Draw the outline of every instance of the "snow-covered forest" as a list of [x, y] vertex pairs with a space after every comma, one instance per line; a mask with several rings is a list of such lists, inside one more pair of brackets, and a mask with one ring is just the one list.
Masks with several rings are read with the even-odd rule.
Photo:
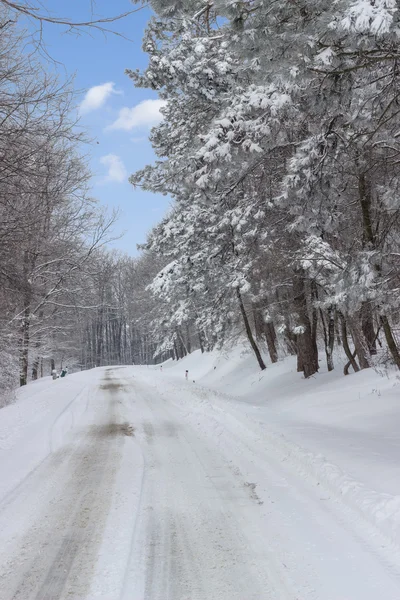
[[[2, 394], [0, 405], [12, 399], [11, 390], [17, 385], [50, 373], [50, 369], [68, 363], [75, 368], [93, 366], [101, 350], [102, 336], [108, 340], [108, 358], [125, 362], [126, 358], [116, 352], [116, 336], [121, 334], [121, 326], [114, 320], [116, 301], [118, 297], [118, 277], [112, 278], [107, 275], [113, 268], [113, 256], [103, 247], [112, 237], [111, 229], [116, 216], [103, 210], [89, 195], [90, 176], [83, 153], [85, 136], [76, 123], [76, 101], [70, 81], [62, 82], [50, 73], [49, 62], [41, 61], [37, 48], [32, 48], [32, 38], [16, 23], [15, 15], [0, 3], [0, 245], [1, 274], [0, 303], [0, 387]], [[115, 291], [111, 302], [109, 289], [113, 286]], [[125, 263], [120, 262], [121, 278]], [[103, 326], [107, 314], [107, 324]]]
[[160, 160], [130, 178], [133, 184], [170, 195], [176, 201], [170, 213], [150, 235], [146, 248], [166, 264], [149, 286], [155, 300], [151, 330], [159, 353], [189, 351], [193, 343], [207, 349], [245, 331], [261, 370], [266, 368], [259, 348], [266, 345], [272, 363], [283, 353], [297, 353], [299, 370], [308, 378], [318, 370], [318, 348], [325, 350], [329, 370], [334, 368], [332, 353], [335, 343], [341, 346], [349, 359], [344, 373], [367, 368], [376, 360], [390, 361], [400, 367], [397, 331], [399, 324], [399, 186], [400, 132], [398, 44], [399, 10], [395, 0], [286, 1], [194, 1], [179, 3], [154, 0], [151, 5], [157, 14], [148, 25], [143, 47], [150, 57], [146, 72], [127, 71], [135, 85], [156, 90], [164, 101], [164, 122], [152, 131], [152, 142]]
[[198, 1], [176, 2], [155, 0], [151, 4], [155, 15], [148, 24], [143, 45], [150, 61], [146, 71], [127, 70], [134, 85], [157, 91], [163, 102], [163, 122], [152, 130], [151, 141], [160, 160], [130, 177], [133, 185], [172, 197], [172, 209], [150, 234], [139, 259], [119, 255], [107, 249], [116, 215], [105, 213], [90, 195], [90, 177], [82, 145], [84, 135], [73, 119], [74, 94], [70, 83], [60, 83], [41, 62], [38, 52], [26, 53], [27, 39], [0, 3], [0, 177], [1, 327], [0, 386], [6, 392], [65, 364], [76, 370], [107, 364], [141, 364], [181, 358], [195, 349], [212, 350], [245, 336], [261, 369], [286, 354], [297, 354], [298, 370], [308, 377], [318, 371], [318, 349], [332, 371], [334, 347], [340, 347], [348, 358], [345, 374], [367, 368], [380, 361], [399, 366], [399, 285], [400, 131], [398, 43], [399, 11], [395, 0], [283, 1]]

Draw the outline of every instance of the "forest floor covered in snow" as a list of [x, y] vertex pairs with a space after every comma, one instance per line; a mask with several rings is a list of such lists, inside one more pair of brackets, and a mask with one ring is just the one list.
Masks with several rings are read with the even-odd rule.
[[71, 375], [64, 380], [43, 379], [20, 390], [17, 403], [0, 410], [0, 599], [147, 600], [398, 600], [400, 596], [400, 502], [399, 381], [395, 373], [384, 374], [371, 370], [344, 377], [339, 369], [304, 381], [291, 357], [258, 372], [253, 356], [238, 348], [226, 353], [192, 354], [181, 361], [164, 363], [163, 367], [108, 367]]

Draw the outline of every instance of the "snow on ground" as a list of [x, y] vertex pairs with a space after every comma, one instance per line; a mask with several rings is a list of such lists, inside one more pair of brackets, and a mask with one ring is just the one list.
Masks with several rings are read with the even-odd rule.
[[131, 542], [143, 472], [142, 454], [130, 434], [131, 405], [124, 391], [129, 382], [112, 376], [118, 370], [96, 369], [54, 381], [48, 377], [19, 391], [17, 403], [0, 410], [0, 600], [58, 599], [66, 597], [72, 600], [87, 598], [119, 598]]
[[18, 403], [0, 410], [0, 600], [93, 600], [398, 600], [400, 596], [399, 504], [398, 381], [395, 374], [385, 378], [372, 370], [344, 378], [340, 371], [320, 374], [307, 382], [297, 373], [291, 357], [259, 373], [253, 357], [238, 347], [226, 354], [196, 352], [178, 363], [170, 361], [161, 367], [109, 367], [71, 375], [64, 380], [43, 379], [20, 390]]
[[336, 495], [358, 509], [366, 518], [394, 541], [400, 541], [400, 379], [397, 372], [371, 369], [344, 377], [339, 359], [339, 367], [329, 374], [321, 361], [320, 373], [306, 381], [297, 371], [295, 356], [269, 366], [264, 372], [258, 371], [253, 355], [240, 346], [226, 353], [213, 352], [202, 356], [199, 350], [177, 363], [169, 360], [162, 368], [169, 376], [183, 381], [185, 369], [189, 370], [189, 383], [193, 386], [203, 385], [218, 393], [209, 399], [214, 408], [224, 411], [228, 400], [230, 411], [264, 435], [268, 434], [281, 451], [307, 475], [324, 481]]
[[51, 377], [46, 377], [18, 390], [17, 395], [18, 401], [1, 409], [0, 416], [0, 449], [2, 460], [2, 476], [0, 480], [0, 498], [4, 495], [8, 488], [21, 479], [62, 444], [64, 435], [73, 427], [74, 420], [78, 419], [85, 407], [86, 377], [79, 374], [64, 380], [60, 379], [53, 381]]

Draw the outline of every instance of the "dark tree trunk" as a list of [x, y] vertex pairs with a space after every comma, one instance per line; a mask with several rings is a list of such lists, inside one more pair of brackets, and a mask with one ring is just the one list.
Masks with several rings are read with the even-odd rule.
[[360, 173], [358, 179], [358, 183], [359, 199], [361, 208], [363, 224], [363, 238], [364, 246], [374, 246], [375, 237], [374, 238], [371, 214], [371, 187], [366, 177], [365, 173]]
[[188, 354], [186, 346], [180, 329], [178, 329], [177, 332], [178, 339], [179, 345], [181, 349], [181, 354], [182, 358], [186, 356]]
[[394, 362], [400, 370], [400, 356], [395, 339], [394, 339], [388, 319], [386, 315], [380, 315], [380, 319], [385, 335], [387, 344], [391, 354]]
[[26, 385], [28, 380], [28, 363], [29, 355], [30, 333], [30, 286], [29, 289], [25, 292], [23, 301], [24, 303], [24, 308], [20, 331], [20, 339], [19, 343], [20, 355], [19, 359], [20, 367], [20, 386]]
[[37, 357], [34, 362], [32, 366], [32, 380], [36, 380], [38, 379], [39, 361], [40, 359]]
[[318, 293], [316, 284], [315, 280], [312, 280], [310, 286], [311, 284], [311, 291], [312, 313], [312, 317], [311, 332], [314, 351], [316, 358], [317, 362], [317, 366], [319, 369], [318, 358], [317, 333], [318, 323], [318, 311], [316, 307], [316, 303], [318, 299]]
[[103, 312], [102, 309], [99, 313], [98, 318], [96, 329], [96, 366], [101, 366], [102, 362], [103, 335]]
[[328, 371], [334, 370], [333, 356], [333, 352], [335, 335], [335, 312], [333, 306], [330, 306], [327, 310], [327, 322], [326, 324], [322, 309], [320, 312], [321, 316], [321, 320], [323, 327], [325, 349], [326, 355], [327, 365]]
[[258, 303], [254, 302], [252, 306], [253, 312], [254, 325], [255, 331], [255, 335], [257, 340], [262, 340], [264, 331], [263, 325], [263, 321], [261, 311], [261, 307], [259, 301]]
[[177, 345], [176, 340], [175, 338], [173, 342], [174, 348], [174, 350], [176, 358], [178, 361], [181, 357], [181, 356], [178, 349], [178, 343]]
[[341, 329], [339, 312], [336, 309], [335, 314], [335, 318], [334, 316], [335, 321], [334, 326], [335, 324], [336, 339], [337, 345], [340, 346], [342, 345], [341, 334]]
[[278, 362], [278, 355], [276, 347], [276, 335], [274, 326], [272, 321], [266, 322], [265, 321], [262, 314], [265, 307], [263, 303], [253, 303], [253, 310], [256, 338], [258, 340], [265, 339], [267, 344], [268, 350], [272, 364]]
[[[41, 335], [39, 334], [38, 333], [35, 345], [35, 352], [36, 356], [34, 362], [32, 366], [32, 380], [37, 380], [39, 376], [40, 363], [41, 363], [40, 349], [42, 344]], [[39, 319], [43, 319], [44, 314], [42, 309], [39, 313]]]
[[[298, 354], [297, 349], [297, 342], [296, 335], [291, 332], [289, 326], [288, 322], [287, 321], [284, 334], [286, 343], [287, 351], [288, 349], [289, 354], [293, 355], [293, 356]], [[302, 371], [302, 369], [299, 370]]]
[[24, 310], [24, 314], [21, 326], [20, 335], [20, 344], [19, 342], [20, 350], [20, 386], [26, 385], [28, 380], [28, 364], [29, 348], [30, 326], [30, 315], [29, 306]]
[[197, 330], [197, 332], [201, 353], [204, 353], [204, 346], [202, 336], [202, 334], [200, 330]]
[[296, 339], [298, 362], [298, 370], [303, 372], [306, 379], [319, 371], [318, 356], [312, 334], [311, 324], [309, 318], [305, 287], [305, 278], [303, 270], [298, 270], [295, 274], [293, 280], [294, 305], [298, 318], [297, 326], [302, 328], [302, 333], [296, 334]]
[[31, 268], [31, 259], [28, 251], [25, 251], [23, 263], [24, 279], [23, 302], [23, 309], [22, 320], [20, 329], [19, 348], [19, 360], [20, 382], [20, 386], [26, 385], [28, 380], [28, 366], [29, 354], [30, 334], [31, 300], [32, 294], [31, 285], [29, 279], [29, 275]]
[[276, 290], [276, 300], [277, 304], [281, 307], [281, 311], [284, 315], [284, 322], [285, 326], [284, 333], [284, 337], [286, 345], [287, 350], [289, 354], [294, 356], [298, 354], [297, 353], [296, 336], [292, 333], [289, 319], [288, 315], [291, 310], [291, 305], [288, 298], [287, 294], [280, 292], [278, 287]]
[[186, 343], [187, 351], [190, 355], [191, 351], [191, 343], [190, 328], [189, 324], [187, 321], [185, 329], [186, 337]]
[[369, 353], [372, 355], [376, 355], [377, 352], [376, 347], [376, 335], [374, 330], [373, 315], [371, 306], [370, 302], [363, 302], [361, 310], [361, 315], [362, 331], [368, 346]]
[[[364, 245], [368, 248], [374, 249], [376, 246], [376, 239], [373, 230], [373, 224], [371, 214], [372, 197], [370, 184], [364, 173], [359, 175], [359, 197], [363, 221], [363, 237]], [[388, 319], [386, 315], [380, 315], [380, 322], [383, 329], [390, 353], [396, 366], [400, 369], [400, 356], [395, 339], [394, 339]], [[372, 341], [372, 351], [370, 352], [376, 354], [376, 346], [375, 344], [377, 335], [373, 334], [373, 328], [372, 317], [368, 315], [368, 322], [366, 326], [366, 331], [364, 331], [364, 322], [363, 325], [363, 332], [370, 347]], [[381, 277], [381, 270], [378, 265], [375, 268], [377, 274]]]
[[[355, 351], [351, 354], [350, 359], [345, 365], [343, 371], [343, 372], [346, 377], [349, 373], [349, 369], [352, 363], [352, 360], [354, 360], [356, 356], [356, 350], [353, 350]], [[357, 370], [359, 370], [358, 367], [357, 365]]]
[[[375, 338], [371, 308], [369, 304], [363, 303], [361, 311], [361, 328], [359, 325], [357, 317], [352, 317], [351, 321], [348, 320], [361, 368], [362, 369], [370, 367], [370, 355], [376, 353]], [[367, 178], [365, 173], [360, 173], [358, 177], [358, 193], [361, 210], [363, 226], [363, 247], [370, 250], [375, 247], [375, 237], [373, 231], [371, 212], [372, 197], [371, 192], [371, 185]]]
[[276, 363], [278, 360], [278, 354], [276, 346], [276, 334], [273, 322], [264, 323], [264, 330], [268, 349], [270, 357], [272, 363]]
[[369, 350], [368, 345], [364, 337], [357, 314], [346, 318], [349, 325], [355, 348], [359, 360], [360, 368], [363, 369], [368, 368], [371, 366]]
[[249, 322], [245, 309], [242, 298], [239, 288], [236, 288], [236, 292], [239, 304], [240, 310], [243, 320], [245, 327], [246, 332], [248, 339], [256, 357], [258, 363], [261, 370], [265, 370], [266, 366], [263, 360], [259, 349], [254, 339]]

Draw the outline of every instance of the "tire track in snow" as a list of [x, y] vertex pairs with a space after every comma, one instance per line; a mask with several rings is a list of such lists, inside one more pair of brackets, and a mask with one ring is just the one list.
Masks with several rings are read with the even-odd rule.
[[[223, 464], [207, 448], [195, 448], [190, 441], [190, 432], [160, 400], [136, 384], [137, 394], [142, 400], [136, 411], [142, 422], [138, 429], [139, 441], [146, 459], [139, 530], [134, 543], [132, 564], [136, 570], [136, 588], [133, 596], [125, 596], [150, 600], [250, 600], [293, 600], [296, 596], [286, 592], [286, 586], [283, 582], [283, 572], [279, 573], [280, 588], [272, 586], [267, 564], [269, 553], [264, 540], [255, 553], [248, 551], [251, 544], [236, 513], [243, 505], [257, 511], [259, 506], [243, 483], [237, 483], [228, 466]], [[138, 584], [143, 573], [143, 591], [141, 595]], [[131, 576], [132, 586], [135, 579], [135, 571]]]
[[[120, 458], [120, 449], [124, 433], [117, 422], [116, 407], [111, 389], [107, 394], [103, 393], [93, 398], [94, 423], [78, 435], [74, 445], [60, 453], [57, 459], [53, 456], [44, 467], [39, 467], [33, 478], [39, 487], [42, 481], [41, 475], [46, 475], [53, 483], [54, 489], [30, 528], [22, 538], [16, 537], [10, 544], [15, 550], [2, 565], [0, 599], [5, 600], [52, 600], [66, 598], [84, 598], [89, 587], [111, 500], [114, 481]], [[57, 460], [61, 462], [60, 469], [66, 479], [58, 477]], [[29, 489], [34, 483], [29, 481]]]
[[[215, 491], [215, 496], [209, 495], [208, 500], [212, 502], [220, 497], [221, 514], [227, 516], [227, 527], [222, 516], [218, 524], [223, 526], [221, 534], [223, 549], [241, 547], [244, 551], [244, 564], [251, 562], [249, 588], [240, 588], [240, 582], [232, 592], [218, 586], [227, 576], [221, 573], [214, 581], [209, 568], [215, 533], [207, 529], [212, 521], [212, 512], [198, 528], [198, 517], [194, 516], [186, 525], [191, 547], [201, 570], [207, 593], [186, 595], [183, 588], [178, 589], [177, 600], [220, 600], [226, 598], [268, 600], [278, 598], [284, 600], [335, 600], [347, 598], [354, 600], [398, 600], [400, 596], [399, 570], [384, 560], [372, 535], [368, 542], [365, 530], [362, 536], [357, 525], [349, 522], [340, 507], [320, 494], [321, 488], [310, 486], [279, 453], [261, 433], [249, 431], [246, 425], [229, 413], [229, 403], [215, 415], [213, 406], [198, 400], [190, 387], [186, 397], [178, 394], [177, 386], [163, 378], [159, 385], [144, 374], [139, 380], [139, 388], [153, 414], [152, 420], [156, 424], [154, 442], [158, 466], [168, 473], [170, 480], [179, 482], [175, 489], [165, 486], [172, 503], [185, 496], [185, 489], [178, 484], [183, 481], [202, 499], [200, 480], [207, 476]], [[170, 445], [161, 444], [157, 434], [161, 421], [172, 420], [179, 424], [180, 449], [172, 453]], [[196, 531], [202, 536], [203, 552], [209, 552], [208, 561], [204, 561], [195, 537]], [[172, 466], [184, 460], [192, 466], [186, 474]], [[236, 565], [231, 570], [232, 580], [243, 579]], [[256, 580], [266, 582], [257, 594], [252, 595]], [[256, 483], [257, 497], [265, 503], [259, 506], [251, 488]], [[225, 556], [215, 553], [216, 564], [221, 564]], [[238, 539], [230, 541], [227, 532], [236, 532]], [[248, 494], [247, 500], [240, 497], [239, 487]], [[184, 523], [185, 514], [178, 517], [180, 525]], [[196, 482], [193, 471], [200, 471]], [[156, 596], [148, 600], [161, 600], [162, 596]]]

